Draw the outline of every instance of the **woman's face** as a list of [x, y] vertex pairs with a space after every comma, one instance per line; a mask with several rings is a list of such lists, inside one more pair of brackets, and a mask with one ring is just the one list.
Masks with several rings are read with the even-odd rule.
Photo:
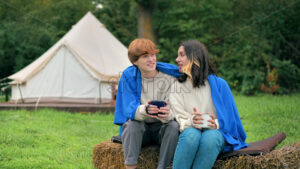
[[185, 51], [184, 46], [180, 46], [178, 50], [178, 58], [177, 56], [176, 61], [178, 64], [180, 73], [181, 72], [183, 72], [183, 70], [182, 70], [184, 66], [185, 66], [190, 62], [187, 57]]

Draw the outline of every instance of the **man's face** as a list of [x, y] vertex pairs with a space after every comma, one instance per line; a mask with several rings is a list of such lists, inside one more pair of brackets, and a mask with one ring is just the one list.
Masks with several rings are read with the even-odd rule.
[[140, 70], [141, 72], [148, 73], [152, 72], [156, 70], [156, 54], [147, 54], [143, 55], [135, 62], [134, 63]]

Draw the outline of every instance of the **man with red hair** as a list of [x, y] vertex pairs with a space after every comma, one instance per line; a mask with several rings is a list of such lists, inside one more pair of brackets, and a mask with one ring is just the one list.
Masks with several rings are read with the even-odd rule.
[[[133, 65], [124, 70], [119, 83], [116, 103], [114, 123], [120, 126], [120, 133], [124, 154], [126, 168], [137, 168], [138, 157], [143, 146], [154, 144], [160, 145], [158, 169], [163, 169], [169, 166], [172, 162], [178, 139], [179, 129], [179, 125], [174, 119], [174, 115], [170, 110], [168, 105], [169, 95], [171, 89], [171, 85], [180, 74], [177, 66], [165, 63], [156, 62], [156, 55], [159, 51], [151, 40], [145, 39], [136, 39], [129, 44], [128, 55], [129, 59]], [[157, 100], [164, 101], [167, 105], [159, 108], [154, 105], [150, 105], [151, 100]]]

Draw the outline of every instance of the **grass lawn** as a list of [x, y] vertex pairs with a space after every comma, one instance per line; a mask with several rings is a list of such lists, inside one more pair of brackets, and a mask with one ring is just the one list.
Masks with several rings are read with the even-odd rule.
[[300, 92], [299, 94], [279, 96], [265, 95], [249, 97], [245, 96], [234, 96], [239, 112], [240, 116], [242, 120], [243, 126], [246, 132], [247, 136], [246, 142], [251, 142], [266, 138], [271, 136], [279, 132], [285, 132], [287, 135], [287, 137], [279, 147], [297, 142], [300, 142]]
[[[60, 168], [64, 169], [71, 168], [93, 168], [92, 163], [92, 150], [95, 145], [102, 141], [107, 140], [118, 133], [118, 127], [113, 124], [113, 114], [107, 114], [103, 115], [97, 114], [73, 114], [65, 112], [60, 112], [50, 109], [46, 109], [37, 111], [13, 110], [0, 111], [0, 168], [9, 168], [13, 169], [20, 168], [32, 168], [36, 169], [41, 168]], [[245, 129], [248, 136], [247, 143], [268, 137], [282, 131], [287, 132], [287, 138], [280, 146], [286, 145], [300, 141], [300, 94], [285, 96], [278, 96], [264, 95], [251, 97], [241, 96], [235, 96], [236, 103]]]
[[43, 109], [45, 110], [33, 111], [27, 111], [23, 110], [13, 111], [0, 111], [0, 168], [14, 169], [21, 168], [27, 169], [32, 168], [36, 169], [57, 168], [65, 169], [69, 168], [80, 169], [93, 168], [92, 163], [92, 155], [93, 147], [100, 142], [110, 139], [112, 135], [116, 135], [118, 132], [118, 127], [112, 124], [113, 122], [113, 115], [85, 114], [73, 114], [66, 112], [60, 112], [49, 109]]

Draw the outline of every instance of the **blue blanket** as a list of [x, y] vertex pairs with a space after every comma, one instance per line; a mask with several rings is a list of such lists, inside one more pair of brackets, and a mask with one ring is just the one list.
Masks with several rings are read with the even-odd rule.
[[226, 152], [238, 150], [245, 147], [249, 147], [247, 143], [245, 143], [246, 138], [246, 134], [243, 128], [232, 94], [230, 88], [225, 80], [221, 78], [214, 75], [209, 75], [208, 79], [211, 89], [211, 93], [213, 102], [217, 112], [217, 115], [221, 133], [222, 133], [227, 143], [227, 144], [222, 152]]
[[[226, 152], [240, 149], [249, 146], [245, 142], [246, 134], [242, 126], [235, 103], [230, 89], [226, 81], [221, 78], [214, 75], [209, 75], [208, 79], [211, 89], [212, 99], [216, 109], [221, 132], [223, 135], [227, 143], [227, 145], [223, 151]], [[129, 119], [134, 120], [136, 110], [140, 104], [141, 92], [141, 73], [136, 66], [129, 66], [123, 73], [119, 82], [118, 89], [115, 112], [114, 124], [120, 125], [120, 136], [122, 132], [122, 125]], [[157, 62], [157, 70], [175, 77], [179, 77], [181, 75], [178, 70], [178, 67], [170, 64]]]
[[[139, 69], [135, 66], [131, 66], [124, 70], [119, 82], [116, 102], [115, 113], [114, 124], [120, 125], [120, 126], [128, 120], [130, 119], [132, 120], [134, 119], [136, 110], [141, 103], [140, 104], [141, 92], [141, 73]], [[177, 66], [171, 64], [165, 63], [157, 62], [156, 68], [157, 70], [167, 74], [175, 77], [179, 77], [181, 74], [179, 71]], [[122, 129], [121, 127], [120, 130]], [[120, 133], [121, 135], [121, 130]]]

